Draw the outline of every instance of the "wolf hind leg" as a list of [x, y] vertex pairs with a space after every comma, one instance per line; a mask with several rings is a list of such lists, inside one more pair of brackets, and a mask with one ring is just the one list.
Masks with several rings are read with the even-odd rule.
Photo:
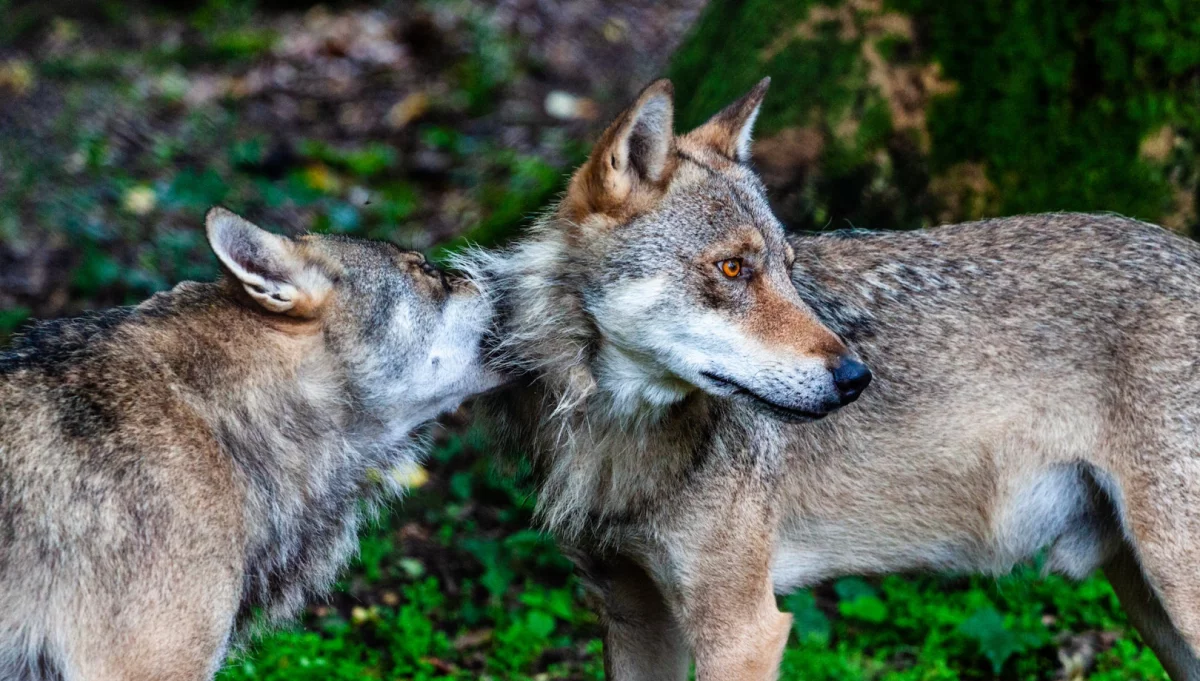
[[[1192, 670], [1199, 664], [1200, 652], [1200, 454], [1185, 446], [1193, 444], [1190, 437], [1176, 442], [1161, 443], [1155, 448], [1136, 448], [1129, 450], [1136, 453], [1123, 462], [1123, 470], [1114, 471], [1120, 490], [1114, 491], [1125, 536], [1149, 592], [1155, 595], [1173, 628], [1190, 649]], [[1120, 594], [1123, 599], [1136, 597], [1136, 584], [1125, 585], [1128, 594]], [[1121, 566], [1118, 582], [1133, 567]], [[1200, 679], [1200, 675], [1193, 673], [1182, 678]], [[1155, 453], [1153, 457], [1141, 456], [1147, 450]]]
[[[1200, 531], [1183, 533], [1178, 531], [1183, 523], [1164, 518], [1156, 523], [1149, 523], [1143, 518], [1131, 522], [1131, 532], [1137, 558], [1147, 581], [1158, 596], [1172, 623], [1192, 648], [1193, 654], [1200, 655]], [[1130, 516], [1137, 514], [1131, 510]]]
[[1145, 578], [1142, 568], [1129, 545], [1123, 543], [1118, 553], [1105, 564], [1104, 571], [1130, 620], [1157, 657], [1172, 679], [1179, 681], [1200, 681], [1200, 659], [1194, 654], [1186, 641], [1172, 623], [1159, 598]]

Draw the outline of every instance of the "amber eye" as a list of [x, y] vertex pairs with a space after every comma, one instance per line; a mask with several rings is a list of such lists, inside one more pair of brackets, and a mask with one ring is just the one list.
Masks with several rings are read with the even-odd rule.
[[742, 260], [739, 258], [733, 258], [721, 261], [717, 263], [719, 268], [724, 275], [729, 278], [737, 278], [742, 272]]

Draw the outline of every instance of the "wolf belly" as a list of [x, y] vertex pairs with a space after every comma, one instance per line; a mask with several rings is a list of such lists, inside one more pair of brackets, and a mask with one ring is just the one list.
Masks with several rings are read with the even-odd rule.
[[923, 532], [926, 528], [894, 522], [908, 514], [898, 514], [874, 523], [862, 518], [797, 518], [783, 527], [771, 570], [776, 591], [782, 594], [835, 576], [925, 570], [949, 572], [982, 572], [995, 575], [1007, 574], [1016, 564], [1033, 559], [1045, 551], [1044, 569], [1081, 579], [1100, 567], [1117, 549], [1121, 535], [1113, 504], [1106, 490], [1112, 488], [1106, 474], [1084, 464], [1058, 464], [1043, 468], [1006, 486], [1010, 489], [992, 517], [988, 534], [981, 536], [966, 524], [961, 528], [945, 527], [945, 532], [934, 535]]

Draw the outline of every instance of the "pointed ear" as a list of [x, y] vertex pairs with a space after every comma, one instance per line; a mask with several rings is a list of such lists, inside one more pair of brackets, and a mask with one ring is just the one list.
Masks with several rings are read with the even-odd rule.
[[568, 191], [568, 203], [574, 204], [580, 213], [617, 211], [639, 192], [662, 187], [668, 178], [674, 161], [673, 88], [669, 80], [663, 79], [650, 84], [642, 91], [633, 105], [617, 117], [600, 138], [587, 161], [576, 174]]
[[224, 208], [214, 207], [206, 214], [206, 231], [210, 245], [223, 266], [243, 287], [249, 296], [267, 311], [299, 317], [313, 317], [331, 289], [329, 278], [318, 268], [307, 261], [292, 240], [266, 231]]
[[770, 77], [763, 79], [745, 95], [715, 115], [705, 123], [688, 134], [689, 138], [695, 139], [715, 150], [723, 155], [740, 163], [749, 162], [751, 155], [751, 141], [753, 127], [770, 84]]

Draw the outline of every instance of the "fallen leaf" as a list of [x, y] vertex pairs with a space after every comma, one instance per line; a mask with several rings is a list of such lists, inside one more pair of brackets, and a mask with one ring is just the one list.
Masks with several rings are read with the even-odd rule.
[[488, 628], [465, 632], [457, 637], [453, 642], [453, 646], [456, 650], [460, 651], [481, 646], [489, 642], [493, 636], [493, 629]]
[[427, 471], [421, 466], [414, 462], [408, 462], [396, 466], [391, 469], [390, 473], [393, 479], [398, 483], [408, 488], [419, 488], [428, 482], [430, 477]]
[[429, 107], [430, 101], [426, 93], [417, 91], [407, 95], [391, 107], [386, 115], [386, 123], [394, 129], [402, 129], [425, 114]]
[[33, 69], [28, 61], [20, 59], [11, 59], [0, 64], [0, 89], [10, 89], [18, 96], [22, 96], [34, 87], [36, 81]]
[[337, 193], [341, 187], [341, 183], [335, 174], [326, 166], [322, 164], [314, 164], [307, 167], [304, 172], [305, 183], [311, 188], [326, 193]]
[[552, 117], [564, 120], [591, 120], [597, 117], [599, 113], [599, 108], [593, 100], [575, 95], [561, 90], [555, 90], [547, 94], [544, 104], [545, 111]]
[[130, 188], [125, 192], [122, 200], [122, 206], [126, 211], [135, 215], [142, 216], [146, 215], [153, 211], [157, 203], [157, 196], [154, 190], [150, 187], [143, 185], [140, 185]]

